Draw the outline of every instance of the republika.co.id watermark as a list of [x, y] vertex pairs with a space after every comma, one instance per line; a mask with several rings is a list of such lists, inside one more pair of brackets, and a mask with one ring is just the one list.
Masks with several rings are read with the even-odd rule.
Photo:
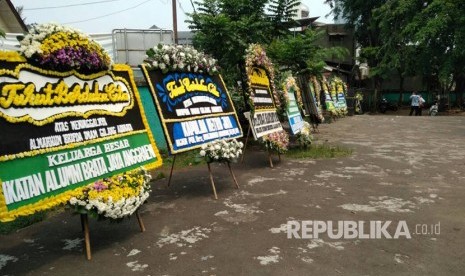
[[317, 239], [324, 235], [331, 239], [401, 239], [399, 238], [411, 239], [413, 235], [431, 235], [433, 236], [440, 235], [440, 222], [432, 224], [416, 224], [411, 227], [403, 220], [397, 222], [391, 221], [333, 221], [307, 220], [299, 221], [293, 220], [287, 222], [287, 237], [290, 239]]

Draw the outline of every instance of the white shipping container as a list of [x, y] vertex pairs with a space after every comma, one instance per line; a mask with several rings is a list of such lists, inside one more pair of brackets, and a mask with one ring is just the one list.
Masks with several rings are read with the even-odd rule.
[[115, 63], [121, 63], [130, 65], [132, 67], [136, 67], [142, 63], [145, 57], [147, 49], [151, 48], [159, 44], [174, 44], [174, 36], [173, 31], [160, 29], [116, 29], [112, 31], [113, 43], [113, 47], [112, 51], [114, 55], [114, 59]]

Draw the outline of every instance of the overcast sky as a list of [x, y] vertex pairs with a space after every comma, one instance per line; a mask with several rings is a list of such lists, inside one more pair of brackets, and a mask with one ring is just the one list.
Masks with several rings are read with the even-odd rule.
[[[23, 6], [24, 9], [22, 17], [26, 19], [26, 24], [37, 23], [55, 22], [67, 25], [81, 30], [86, 33], [110, 33], [114, 29], [145, 29], [149, 28], [153, 25], [166, 29], [172, 29], [173, 27], [171, 0], [134, 0], [130, 1], [124, 0], [69, 0], [65, 1], [57, 0], [11, 0], [15, 6]], [[301, 2], [309, 7], [311, 17], [319, 16], [318, 22], [332, 23], [332, 17], [326, 17], [330, 10], [328, 5], [323, 4], [324, 0], [303, 0]], [[184, 22], [187, 17], [183, 14], [192, 12], [193, 8], [190, 0], [178, 0], [177, 10], [178, 18], [178, 31], [188, 30], [188, 25]]]

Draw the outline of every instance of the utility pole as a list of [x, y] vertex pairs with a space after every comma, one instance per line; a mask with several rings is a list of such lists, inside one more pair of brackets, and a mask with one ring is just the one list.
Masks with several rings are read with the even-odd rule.
[[178, 40], [177, 23], [177, 19], [176, 2], [178, 0], [172, 0], [172, 5], [173, 23], [174, 41], [175, 44], [178, 44]]

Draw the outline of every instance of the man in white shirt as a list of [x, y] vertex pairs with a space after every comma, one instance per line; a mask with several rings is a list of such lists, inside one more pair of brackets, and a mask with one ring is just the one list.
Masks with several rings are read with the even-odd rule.
[[425, 101], [424, 99], [420, 94], [419, 97], [419, 103], [418, 116], [422, 116], [422, 110], [424, 106]]
[[409, 115], [410, 116], [412, 116], [413, 112], [415, 112], [415, 116], [418, 116], [419, 114], [420, 96], [416, 94], [418, 93], [415, 90], [410, 97], [411, 103], [411, 109]]

